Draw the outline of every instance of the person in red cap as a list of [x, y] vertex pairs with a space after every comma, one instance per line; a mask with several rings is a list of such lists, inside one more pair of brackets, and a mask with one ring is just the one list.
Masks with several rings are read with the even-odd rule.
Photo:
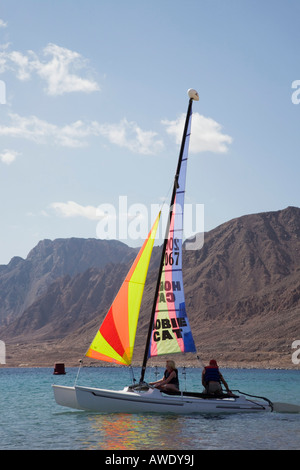
[[221, 383], [223, 384], [228, 394], [232, 394], [230, 390], [227, 383], [219, 370], [216, 360], [212, 359], [209, 363], [209, 366], [204, 367], [202, 374], [202, 385], [204, 386], [206, 393], [213, 394], [217, 395], [222, 393], [222, 388]]

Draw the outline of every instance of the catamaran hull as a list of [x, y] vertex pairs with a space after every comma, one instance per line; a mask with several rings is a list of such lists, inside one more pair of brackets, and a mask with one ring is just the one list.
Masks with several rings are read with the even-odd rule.
[[81, 409], [77, 401], [75, 387], [62, 386], [56, 385], [52, 385], [55, 400], [57, 404], [74, 409]]
[[115, 391], [103, 389], [78, 386], [74, 387], [67, 387], [53, 386], [56, 402], [60, 405], [83, 410], [104, 413], [158, 413], [163, 414], [167, 413], [182, 414], [207, 413], [232, 413], [272, 411], [271, 407], [262, 402], [249, 400], [242, 396], [234, 398], [210, 399], [199, 398], [184, 396], [171, 396], [162, 394], [156, 389], [150, 389], [145, 392], [134, 391], [127, 387], [121, 391]]

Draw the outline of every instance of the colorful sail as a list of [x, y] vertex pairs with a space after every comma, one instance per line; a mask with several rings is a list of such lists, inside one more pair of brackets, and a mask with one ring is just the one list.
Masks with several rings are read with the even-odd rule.
[[86, 354], [86, 356], [99, 360], [127, 365], [131, 364], [140, 307], [149, 264], [160, 216], [159, 214], [148, 236], [138, 254], [103, 322], [100, 327]]
[[174, 187], [175, 197], [173, 197], [174, 204], [170, 208], [170, 220], [164, 254], [164, 260], [162, 268], [156, 302], [155, 312], [149, 349], [148, 353], [148, 357], [167, 354], [190, 352], [195, 352], [196, 350], [189, 323], [186, 311], [182, 271], [182, 249], [183, 227], [184, 200], [187, 163], [192, 111], [191, 103], [190, 102], [184, 134], [183, 142]]

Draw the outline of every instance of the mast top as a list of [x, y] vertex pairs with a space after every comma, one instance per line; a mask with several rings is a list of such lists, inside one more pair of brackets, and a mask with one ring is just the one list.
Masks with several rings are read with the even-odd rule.
[[198, 92], [194, 89], [189, 89], [187, 93], [188, 93], [189, 98], [195, 100], [195, 101], [199, 101], [199, 96]]

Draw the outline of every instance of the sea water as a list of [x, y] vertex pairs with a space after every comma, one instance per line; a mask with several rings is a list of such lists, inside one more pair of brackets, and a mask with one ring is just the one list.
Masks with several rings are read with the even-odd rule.
[[[189, 415], [183, 416], [151, 414], [100, 414], [68, 409], [55, 403], [51, 384], [74, 385], [78, 372], [76, 368], [66, 368], [66, 375], [55, 376], [51, 368], [0, 368], [0, 449], [21, 450], [83, 450], [87, 449], [140, 451], [145, 450], [175, 451], [184, 450], [248, 450], [271, 449], [295, 450], [300, 448], [300, 414], [262, 413], [257, 414], [207, 415]], [[223, 375], [231, 388], [254, 395], [265, 396], [273, 401], [286, 402], [300, 405], [300, 370], [292, 370], [222, 369]], [[96, 368], [83, 367], [80, 371], [77, 383], [83, 385], [114, 389], [120, 389], [133, 382], [127, 368], [102, 367]], [[202, 391], [201, 380], [201, 369], [179, 369], [180, 386], [182, 390]], [[163, 375], [163, 369], [147, 368], [146, 380], [153, 381]], [[133, 370], [135, 376], [139, 380], [139, 370]]]

